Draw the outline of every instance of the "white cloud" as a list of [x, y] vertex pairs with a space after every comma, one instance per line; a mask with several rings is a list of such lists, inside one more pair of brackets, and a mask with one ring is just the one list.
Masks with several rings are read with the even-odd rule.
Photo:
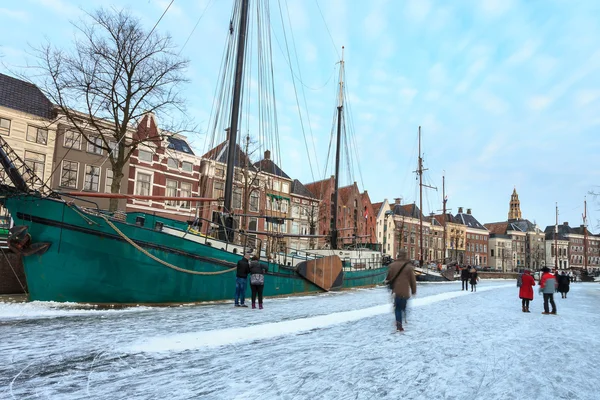
[[493, 114], [499, 115], [507, 112], [509, 108], [509, 104], [501, 98], [490, 92], [489, 91], [480, 89], [475, 92], [473, 96], [473, 99], [479, 106]]
[[446, 71], [444, 67], [441, 63], [437, 63], [428, 71], [429, 75], [430, 85], [437, 86], [445, 84], [447, 80], [447, 76]]
[[0, 8], [0, 17], [4, 17], [21, 21], [25, 21], [29, 20], [30, 17], [28, 13], [24, 11], [18, 10], [12, 10], [4, 8]]
[[431, 8], [431, 3], [427, 0], [409, 0], [406, 5], [407, 19], [412, 22], [420, 22], [424, 20], [430, 12]]
[[537, 43], [532, 40], [527, 40], [522, 46], [507, 59], [507, 64], [512, 65], [517, 65], [527, 61], [534, 55], [538, 47], [538, 43]]
[[418, 92], [416, 89], [410, 88], [404, 88], [400, 90], [400, 98], [404, 100], [404, 102], [410, 104]]
[[455, 89], [455, 93], [463, 93], [467, 91], [476, 77], [485, 69], [487, 63], [487, 59], [479, 59], [472, 63], [469, 67], [466, 72], [464, 79], [459, 83]]
[[37, 0], [38, 3], [48, 8], [52, 9], [55, 13], [63, 15], [71, 15], [78, 14], [82, 11], [80, 9], [69, 4], [62, 0]]
[[575, 101], [578, 106], [585, 106], [597, 100], [600, 96], [600, 90], [596, 89], [586, 89], [578, 91], [575, 95]]
[[373, 6], [371, 10], [366, 17], [363, 23], [363, 30], [367, 36], [371, 39], [377, 39], [381, 38], [383, 32], [385, 32], [387, 28], [387, 20], [385, 10], [384, 8], [380, 7], [380, 3], [379, 6]]
[[478, 2], [482, 12], [491, 17], [498, 17], [504, 14], [513, 7], [511, 0], [481, 0]]
[[528, 104], [529, 108], [535, 111], [542, 111], [554, 102], [554, 100], [551, 96], [547, 96], [539, 95], [538, 96], [534, 96], [528, 100]]

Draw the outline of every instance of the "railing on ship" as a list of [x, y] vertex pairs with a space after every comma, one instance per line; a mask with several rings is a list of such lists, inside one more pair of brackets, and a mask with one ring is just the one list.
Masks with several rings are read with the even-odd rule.
[[[240, 230], [219, 225], [210, 220], [202, 218], [197, 218], [193, 221], [185, 222], [159, 216], [154, 214], [134, 212], [126, 214], [121, 212], [111, 213], [97, 208], [86, 210], [107, 215], [115, 219], [163, 232], [165, 228], [180, 232], [184, 238], [189, 235], [194, 237], [196, 242], [237, 254], [243, 254], [248, 250], [255, 251], [260, 248], [260, 260], [276, 263], [285, 268], [294, 269], [297, 264], [301, 262], [324, 257], [325, 255], [312, 252], [308, 249], [299, 250], [288, 247], [281, 248], [268, 255], [263, 247], [263, 240], [254, 234], [249, 234]], [[371, 258], [358, 258], [340, 257], [342, 261], [344, 270], [356, 270], [380, 268], [385, 261], [380, 257]], [[209, 234], [201, 233], [201, 227], [203, 223], [218, 227]], [[219, 239], [220, 233], [225, 233], [225, 237], [235, 237], [233, 241]]]

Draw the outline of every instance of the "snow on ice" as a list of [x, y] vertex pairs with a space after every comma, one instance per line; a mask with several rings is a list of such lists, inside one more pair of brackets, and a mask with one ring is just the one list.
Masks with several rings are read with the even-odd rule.
[[483, 280], [475, 293], [460, 291], [460, 283], [419, 284], [417, 296], [410, 301], [405, 333], [395, 333], [390, 296], [385, 288], [364, 289], [309, 296], [265, 299], [265, 309], [235, 308], [230, 304], [158, 308], [138, 307], [119, 310], [100, 310], [79, 305], [52, 303], [0, 304], [0, 398], [101, 399], [148, 399], [152, 398], [189, 399], [389, 399], [599, 399], [600, 338], [597, 332], [600, 327], [600, 284], [573, 283], [567, 300], [555, 295], [559, 315], [541, 315], [543, 301], [537, 292], [529, 314], [523, 313], [514, 281], [489, 281]]

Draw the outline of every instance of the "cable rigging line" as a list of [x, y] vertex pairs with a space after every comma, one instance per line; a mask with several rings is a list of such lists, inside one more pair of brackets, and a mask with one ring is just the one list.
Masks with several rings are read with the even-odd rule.
[[341, 57], [338, 50], [338, 46], [336, 46], [335, 42], [332, 36], [327, 23], [321, 10], [318, 0], [315, 0], [317, 7], [324, 23], [327, 31], [331, 40], [331, 42], [335, 50], [339, 60]]
[[189, 41], [193, 34], [199, 24], [199, 23], [207, 10], [212, 3], [212, 0], [210, 0], [207, 4], [204, 9], [193, 28], [180, 50], [178, 54], [179, 56]]
[[[289, 64], [292, 75], [292, 81], [294, 89], [295, 98], [299, 116], [301, 128], [305, 143], [305, 147], [307, 152], [307, 156], [311, 173], [314, 181], [314, 174], [310, 155], [310, 151], [308, 147], [304, 125], [301, 112], [295, 80], [293, 78], [293, 71], [292, 67], [291, 62]], [[279, 8], [280, 16], [282, 23], [284, 38], [288, 59], [291, 60], [288, 43], [287, 36], [285, 28], [283, 24], [283, 14], [281, 6], [281, 2], [278, 2]]]

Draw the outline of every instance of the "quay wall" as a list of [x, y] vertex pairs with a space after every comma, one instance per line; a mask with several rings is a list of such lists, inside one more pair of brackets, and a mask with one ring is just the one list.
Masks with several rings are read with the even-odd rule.
[[0, 253], [0, 294], [24, 294], [23, 284], [26, 292], [26, 280], [21, 256], [13, 253], [8, 250], [1, 249]]

